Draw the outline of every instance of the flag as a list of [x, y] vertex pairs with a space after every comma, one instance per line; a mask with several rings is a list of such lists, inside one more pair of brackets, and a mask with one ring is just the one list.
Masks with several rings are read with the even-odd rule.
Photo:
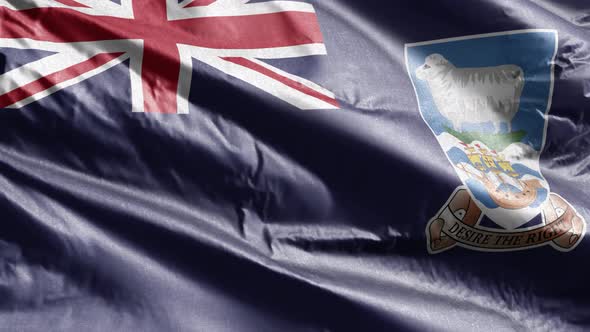
[[583, 262], [590, 249], [586, 235], [590, 214], [589, 127], [588, 55], [590, 5], [581, 0], [390, 1], [310, 0], [0, 0], [0, 331], [582, 331], [588, 329], [589, 303]]

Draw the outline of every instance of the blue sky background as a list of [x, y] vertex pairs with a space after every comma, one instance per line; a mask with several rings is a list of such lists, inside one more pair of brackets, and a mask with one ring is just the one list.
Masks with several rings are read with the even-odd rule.
[[[543, 116], [546, 112], [551, 83], [551, 63], [555, 48], [556, 35], [552, 32], [525, 32], [515, 34], [436, 43], [427, 45], [413, 46], [407, 48], [407, 58], [410, 74], [415, 85], [422, 114], [437, 135], [443, 132], [445, 126], [452, 127], [450, 122], [439, 113], [434, 103], [426, 82], [418, 79], [415, 73], [416, 69], [423, 64], [426, 57], [431, 54], [438, 53], [442, 55], [457, 67], [482, 67], [512, 64], [519, 66], [523, 69], [525, 76], [525, 85], [522, 93], [520, 107], [512, 122], [512, 131], [524, 130], [527, 134], [521, 141], [540, 151], [542, 147], [545, 121]], [[470, 124], [463, 126], [462, 131], [479, 131], [490, 132], [494, 129], [491, 122], [483, 125]], [[507, 132], [507, 127], [503, 124], [502, 132]]]

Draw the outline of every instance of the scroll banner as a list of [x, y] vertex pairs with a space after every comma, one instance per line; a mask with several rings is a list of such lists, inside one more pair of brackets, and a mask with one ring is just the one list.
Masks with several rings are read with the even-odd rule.
[[447, 203], [440, 211], [437, 216], [430, 221], [427, 230], [428, 249], [430, 253], [438, 253], [451, 248], [457, 244], [472, 249], [487, 251], [511, 251], [536, 247], [548, 244], [561, 251], [571, 251], [581, 240], [585, 231], [585, 223], [583, 219], [570, 204], [557, 194], [551, 193], [549, 198], [542, 207], [542, 212], [545, 223], [537, 227], [525, 229], [521, 231], [495, 231], [478, 227], [476, 223], [480, 220], [482, 212], [473, 201], [466, 189], [459, 187]]

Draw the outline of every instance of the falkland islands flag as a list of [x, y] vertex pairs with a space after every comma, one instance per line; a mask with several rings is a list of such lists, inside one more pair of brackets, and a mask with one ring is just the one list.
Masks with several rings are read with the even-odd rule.
[[590, 292], [583, 263], [590, 252], [587, 224], [590, 220], [590, 33], [590, 5], [584, 0], [389, 1], [369, 0], [0, 0], [0, 331], [473, 331], [581, 331], [589, 329]]

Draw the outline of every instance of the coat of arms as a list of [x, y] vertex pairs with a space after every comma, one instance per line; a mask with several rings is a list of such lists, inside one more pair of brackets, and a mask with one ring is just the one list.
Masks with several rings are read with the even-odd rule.
[[539, 160], [545, 141], [547, 118], [553, 91], [553, 64], [557, 49], [557, 32], [552, 30], [522, 30], [417, 43], [406, 45], [406, 64], [418, 98], [421, 115], [436, 137], [463, 184], [457, 188], [443, 207], [429, 222], [426, 230], [429, 252], [437, 253], [458, 245], [473, 249], [492, 251], [518, 250], [549, 244], [561, 251], [570, 251], [579, 243], [585, 232], [586, 222], [565, 199], [550, 190], [549, 184], [541, 173]]

